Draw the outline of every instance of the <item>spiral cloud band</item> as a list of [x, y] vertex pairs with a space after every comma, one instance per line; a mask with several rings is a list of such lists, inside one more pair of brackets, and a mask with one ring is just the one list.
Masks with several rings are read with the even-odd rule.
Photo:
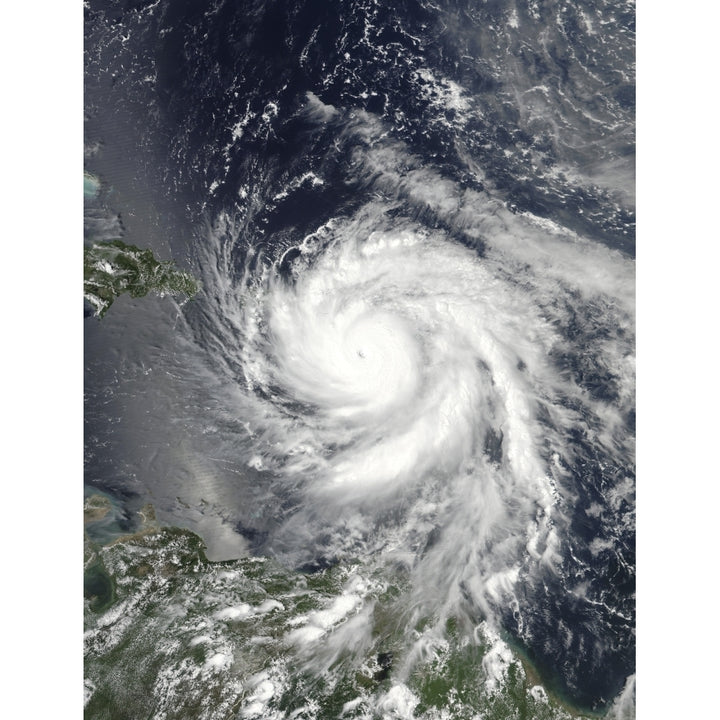
[[[470, 629], [482, 619], [555, 662], [572, 648], [597, 647], [579, 666], [562, 670], [573, 684], [606, 663], [607, 652], [623, 653], [630, 645], [632, 593], [621, 598], [609, 583], [633, 552], [624, 542], [633, 532], [634, 382], [634, 263], [620, 252], [536, 215], [511, 212], [483, 191], [452, 182], [414, 157], [403, 144], [384, 138], [375, 118], [360, 114], [345, 119], [337, 143], [324, 151], [323, 163], [331, 165], [335, 156], [351, 157], [358, 199], [300, 234], [295, 226], [264, 237], [263, 224], [282, 212], [283, 188], [322, 185], [321, 168], [297, 167], [297, 175], [242, 188], [243, 212], [219, 213], [196, 247], [203, 288], [201, 301], [187, 305], [177, 320], [177, 396], [183, 399], [190, 439], [176, 450], [158, 489], [171, 515], [201, 532], [214, 556], [271, 555], [289, 567], [312, 571], [340, 563], [358, 563], [367, 577], [400, 575], [409, 581], [403, 604], [407, 669], [441, 637], [447, 618], [466, 617]], [[297, 643], [310, 642], [315, 673], [351, 648], [371, 646], [372, 606], [360, 604], [343, 633], [296, 632]], [[311, 123], [326, 122], [336, 114], [311, 97], [306, 108]], [[416, 623], [431, 617], [435, 635], [413, 639]], [[554, 619], [573, 615], [573, 624], [557, 626]]]
[[[273, 386], [310, 407], [299, 424], [295, 415], [275, 416], [291, 444], [276, 459], [288, 473], [309, 473], [325, 490], [347, 498], [394, 491], [404, 484], [421, 481], [428, 472], [447, 476], [489, 465], [481, 449], [489, 433], [504, 438], [508, 466], [516, 473], [541, 473], [529, 430], [521, 422], [532, 413], [527, 403], [529, 382], [522, 373], [543, 372], [532, 329], [543, 323], [523, 299], [502, 288], [465, 249], [453, 247], [417, 233], [373, 233], [366, 241], [335, 242], [315, 259], [307, 248], [295, 261], [296, 280], [271, 279], [247, 320], [246, 337], [263, 339], [245, 347], [245, 353], [266, 353], [267, 367], [249, 364], [248, 381], [268, 392]], [[258, 317], [267, 324], [265, 334], [259, 327]]]

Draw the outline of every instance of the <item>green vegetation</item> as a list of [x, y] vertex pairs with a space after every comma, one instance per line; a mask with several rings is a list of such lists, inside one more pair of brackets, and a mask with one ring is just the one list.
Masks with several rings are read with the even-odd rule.
[[126, 244], [120, 240], [114, 240], [107, 242], [96, 242], [84, 250], [84, 295], [94, 308], [96, 316], [102, 318], [117, 297], [121, 294], [127, 292], [133, 297], [143, 297], [152, 291], [160, 295], [171, 294], [183, 294], [189, 297], [195, 296], [199, 288], [197, 281], [188, 274], [178, 269], [172, 261], [163, 262], [156, 259], [150, 250], [142, 250], [135, 246]]
[[[292, 571], [265, 557], [212, 562], [207, 559], [201, 539], [187, 530], [157, 527], [150, 505], [141, 511], [145, 523], [139, 532], [103, 546], [91, 543], [85, 578], [85, 652], [86, 718], [120, 720], [157, 717], [193, 720], [228, 720], [236, 718], [302, 718], [320, 720], [383, 718], [522, 720], [569, 720], [582, 717], [547, 694], [519, 658], [482, 623], [474, 628], [468, 618], [423, 618], [415, 622], [409, 614], [410, 579], [397, 569], [341, 564], [313, 574]], [[425, 648], [410, 661], [412, 648]]]

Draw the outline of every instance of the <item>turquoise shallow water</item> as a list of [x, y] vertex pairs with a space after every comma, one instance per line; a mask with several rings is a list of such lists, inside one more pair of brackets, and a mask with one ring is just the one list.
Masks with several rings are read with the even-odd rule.
[[100, 188], [100, 182], [98, 178], [88, 173], [84, 173], [84, 186], [83, 188], [84, 198], [93, 198], [97, 196]]

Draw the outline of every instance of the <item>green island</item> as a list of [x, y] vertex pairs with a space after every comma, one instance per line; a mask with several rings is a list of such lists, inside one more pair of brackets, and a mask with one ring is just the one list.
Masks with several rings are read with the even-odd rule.
[[208, 561], [201, 538], [186, 530], [158, 526], [149, 505], [141, 513], [144, 523], [138, 532], [100, 546], [85, 536], [85, 718], [119, 720], [155, 717], [194, 720], [223, 720], [233, 718], [303, 718], [321, 720], [341, 718], [416, 718], [426, 720], [567, 720], [590, 717], [566, 705], [541, 685], [531, 667], [481, 623], [474, 630], [459, 618], [421, 618], [407, 634], [409, 576], [397, 570], [349, 562], [312, 574], [288, 570], [272, 559], [253, 557], [217, 562]]
[[189, 274], [178, 269], [173, 261], [158, 261], [150, 249], [144, 250], [117, 239], [105, 242], [95, 242], [84, 250], [84, 296], [93, 307], [95, 316], [102, 318], [119, 295], [126, 292], [135, 298], [144, 296], [153, 291], [161, 296], [167, 294], [183, 294], [189, 297], [195, 296], [199, 288], [198, 282]]

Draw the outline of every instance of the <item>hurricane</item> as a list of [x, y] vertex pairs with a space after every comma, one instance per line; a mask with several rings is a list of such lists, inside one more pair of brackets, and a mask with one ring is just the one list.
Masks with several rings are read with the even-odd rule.
[[[238, 224], [225, 215], [206, 232], [203, 284], [211, 303], [186, 326], [204, 388], [211, 373], [215, 389], [212, 404], [219, 418], [233, 419], [232, 457], [244, 457], [269, 513], [247, 512], [240, 526], [256, 552], [269, 553], [294, 567], [317, 568], [352, 559], [407, 570], [411, 579], [408, 627], [428, 613], [439, 628], [456, 612], [487, 619], [499, 630], [510, 616], [519, 633], [534, 637], [534, 593], [592, 565], [598, 551], [590, 548], [587, 565], [573, 556], [574, 466], [592, 457], [620, 467], [633, 448], [626, 427], [634, 396], [632, 341], [632, 266], [616, 251], [596, 247], [559, 227], [504, 213], [478, 192], [459, 193], [424, 171], [398, 182], [391, 167], [410, 160], [398, 147], [369, 149], [357, 162], [374, 170], [373, 183], [389, 197], [369, 201], [348, 217], [332, 218], [294, 244], [270, 251], [244, 243]], [[594, 366], [614, 375], [614, 402], [595, 393], [570, 370], [572, 331], [579, 310], [607, 335]], [[431, 190], [430, 208], [447, 219], [449, 230], [431, 228], [399, 213], [397, 198]], [[450, 223], [460, 224], [468, 243], [454, 240]], [[579, 581], [573, 603], [591, 602]], [[378, 176], [378, 153], [387, 168]], [[592, 638], [603, 626], [586, 629]]]
[[[209, 561], [193, 560], [183, 591], [163, 589], [157, 608], [135, 616], [155, 552], [159, 577], [166, 577], [172, 543], [115, 559], [119, 545], [106, 545], [104, 568], [127, 578], [126, 610], [162, 650], [149, 691], [167, 716], [188, 717], [512, 717], [507, 692], [521, 676], [524, 717], [552, 717], [547, 692], [560, 709], [627, 717], [634, 708], [634, 594], [635, 266], [632, 247], [632, 169], [627, 160], [631, 124], [621, 14], [598, 2], [576, 11], [561, 3], [499, 3], [487, 8], [347, 6], [313, 15], [314, 4], [254, 3], [242, 16], [221, 2], [203, 14], [163, 2], [122, 17], [135, 51], [125, 92], [128, 135], [170, 159], [102, 196], [110, 227], [113, 203], [134, 208], [146, 238], [161, 237], [199, 283], [196, 297], [117, 301], [85, 341], [96, 360], [88, 377], [87, 486], [106, 495], [123, 529], [138, 530], [130, 514], [149, 501], [161, 525], [197, 532]], [[117, 621], [110, 609], [89, 636], [99, 668], [119, 641], [101, 635]], [[98, 15], [90, 24], [94, 46], [114, 57], [111, 17]], [[606, 103], [593, 93], [602, 71], [622, 88]], [[157, 83], [158, 121], [134, 109]], [[93, 669], [88, 708], [100, 708], [96, 687], [117, 682]], [[149, 212], [135, 186], [142, 175], [156, 208]], [[148, 42], [157, 36], [164, 50], [151, 60]], [[432, 27], [456, 42], [436, 47]], [[616, 44], [606, 46], [598, 34], [604, 22]], [[200, 708], [198, 686], [217, 700]], [[163, 53], [183, 55], [180, 71]]]

